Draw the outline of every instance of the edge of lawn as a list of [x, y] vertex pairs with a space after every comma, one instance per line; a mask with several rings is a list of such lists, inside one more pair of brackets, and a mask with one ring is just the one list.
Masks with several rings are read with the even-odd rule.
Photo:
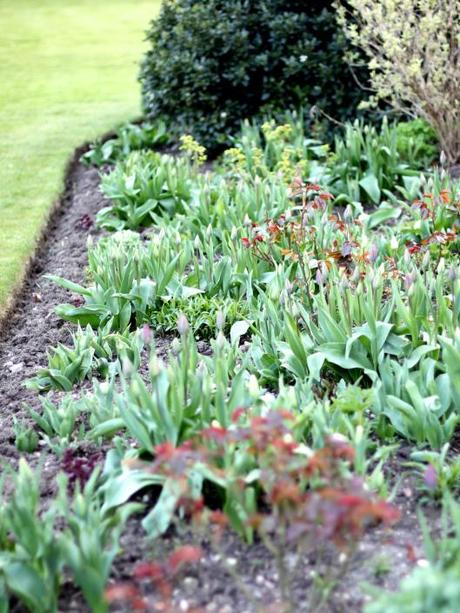
[[[24, 292], [24, 283], [46, 240], [49, 228], [64, 203], [70, 175], [78, 159], [90, 142], [107, 138], [119, 126], [140, 116], [140, 93], [137, 78], [138, 65], [146, 46], [145, 33], [149, 23], [158, 13], [162, 0], [108, 0], [96, 6], [89, 0], [70, 0], [63, 4], [56, 0], [45, 0], [38, 5], [32, 0], [18, 0], [14, 8], [0, 7], [0, 17], [8, 25], [0, 47], [0, 71], [6, 87], [0, 91], [0, 333], [2, 337], [8, 328], [8, 319]], [[76, 26], [69, 30], [69, 22]], [[122, 40], [116, 37], [124, 33]]]
[[[67, 192], [72, 188], [71, 177], [80, 162], [81, 156], [88, 150], [92, 140], [88, 140], [82, 144], [76, 147], [67, 157], [56, 189], [57, 195], [51, 196], [49, 205], [42, 223], [38, 228], [33, 249], [21, 262], [16, 282], [4, 288], [6, 296], [3, 300], [0, 294], [0, 336], [7, 332], [9, 318], [25, 290], [25, 283], [36, 261], [46, 247], [49, 229], [53, 224], [58, 216], [64, 212]], [[106, 130], [97, 140], [103, 142], [116, 134], [116, 126]], [[131, 123], [137, 123], [141, 120], [139, 116], [135, 119], [130, 119]], [[118, 122], [118, 126], [130, 120], [126, 119]]]

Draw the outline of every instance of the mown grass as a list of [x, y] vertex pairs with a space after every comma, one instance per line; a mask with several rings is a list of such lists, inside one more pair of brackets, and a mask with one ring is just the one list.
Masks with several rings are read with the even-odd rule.
[[62, 190], [66, 165], [76, 147], [119, 124], [139, 114], [138, 64], [143, 48], [144, 31], [159, 8], [159, 0], [27, 0], [0, 0], [0, 317], [5, 313], [14, 290], [21, 282], [50, 210]]

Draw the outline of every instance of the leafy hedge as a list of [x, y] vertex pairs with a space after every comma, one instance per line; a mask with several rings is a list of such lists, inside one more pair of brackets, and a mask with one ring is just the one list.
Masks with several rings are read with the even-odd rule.
[[[152, 22], [148, 37], [150, 48], [142, 62], [141, 75], [145, 113], [150, 117], [162, 116], [176, 125], [181, 132], [190, 132], [209, 148], [225, 141], [225, 134], [238, 128], [241, 120], [262, 112], [299, 106], [310, 107], [315, 106], [341, 120], [351, 117], [363, 95], [343, 57], [345, 40], [336, 22], [332, 1], [274, 0], [164, 0], [159, 18]], [[361, 78], [366, 82], [367, 75], [361, 72]]]

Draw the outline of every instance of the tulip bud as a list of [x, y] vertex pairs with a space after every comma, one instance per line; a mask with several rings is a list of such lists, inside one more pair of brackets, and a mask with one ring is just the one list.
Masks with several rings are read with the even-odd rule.
[[405, 275], [403, 280], [404, 286], [405, 289], [408, 290], [412, 287], [415, 281], [416, 277], [415, 273], [409, 273]]
[[220, 330], [217, 336], [216, 341], [217, 348], [221, 350], [222, 349], [224, 348], [226, 344], [226, 340], [225, 337], [221, 331]]
[[251, 397], [256, 398], [259, 396], [260, 392], [260, 388], [257, 379], [255, 375], [251, 375], [248, 382], [248, 391], [251, 396]]
[[328, 436], [328, 442], [333, 445], [338, 445], [345, 444], [349, 443], [349, 441], [343, 434], [336, 432], [335, 432]]
[[106, 381], [104, 381], [100, 383], [98, 387], [100, 392], [105, 395], [108, 394], [110, 387], [109, 383]]
[[316, 272], [316, 277], [315, 277], [317, 285], [323, 285], [324, 281], [324, 277], [319, 267]]
[[430, 464], [425, 471], [424, 476], [424, 481], [427, 488], [431, 490], [436, 490], [438, 483], [438, 475], [436, 470], [432, 464]]
[[128, 358], [124, 358], [122, 361], [122, 370], [123, 376], [127, 378], [131, 376], [134, 372], [134, 368], [132, 363]]
[[424, 270], [428, 269], [430, 262], [431, 258], [430, 253], [429, 251], [426, 251], [423, 257], [422, 262], [422, 267]]
[[376, 244], [372, 243], [369, 249], [368, 256], [369, 256], [369, 260], [371, 263], [375, 263], [377, 259], [379, 254], [379, 250]]
[[225, 323], [225, 315], [222, 310], [219, 310], [216, 315], [216, 327], [219, 331], [223, 331], [223, 330]]
[[450, 282], [454, 283], [458, 278], [458, 268], [451, 266], [453, 267], [450, 267], [447, 273], [448, 278]]
[[189, 329], [189, 323], [187, 319], [183, 313], [181, 313], [178, 318], [177, 323], [177, 329], [180, 335], [184, 336], [188, 333]]
[[380, 285], [382, 276], [381, 278], [379, 275], [374, 275], [371, 284], [372, 288], [374, 291], [378, 289]]
[[164, 365], [161, 359], [160, 359], [155, 355], [150, 359], [149, 369], [151, 376], [154, 377], [158, 376], [162, 370], [164, 366]]
[[[355, 268], [351, 277], [351, 279], [350, 279], [353, 284], [357, 284], [359, 282], [360, 278], [360, 272], [358, 268]], [[369, 271], [372, 272], [374, 271]]]
[[181, 350], [181, 345], [180, 341], [176, 338], [174, 338], [171, 344], [171, 351], [174, 356], [180, 355], [179, 354]]
[[153, 340], [153, 334], [152, 330], [148, 324], [144, 324], [141, 331], [142, 339], [145, 345], [150, 345]]
[[345, 275], [342, 275], [339, 282], [339, 286], [340, 290], [342, 293], [349, 289], [350, 288], [350, 284], [349, 281]]

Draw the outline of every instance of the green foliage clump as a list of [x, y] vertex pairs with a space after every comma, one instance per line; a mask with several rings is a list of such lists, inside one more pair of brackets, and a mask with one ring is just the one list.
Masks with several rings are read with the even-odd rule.
[[335, 138], [334, 152], [329, 161], [329, 184], [333, 193], [338, 195], [346, 202], [357, 202], [378, 204], [386, 197], [391, 199], [401, 186], [412, 192], [410, 196], [415, 197], [419, 181], [419, 173], [414, 167], [407, 164], [398, 149], [398, 131], [385, 120], [379, 128], [356, 121], [352, 124], [348, 123], [343, 134]]
[[396, 127], [397, 139], [397, 148], [399, 153], [404, 160], [414, 166], [418, 167], [425, 168], [434, 162], [439, 153], [438, 140], [435, 132], [431, 126], [425, 121], [421, 119], [415, 119], [415, 120], [398, 123]]
[[[108, 607], [105, 597], [105, 589], [112, 563], [120, 548], [119, 541], [123, 527], [131, 514], [140, 508], [136, 503], [124, 505], [123, 509], [106, 509], [103, 505], [104, 501], [98, 468], [84, 481], [81, 474], [75, 475], [71, 466], [68, 471], [69, 479], [62, 474], [57, 477], [58, 493], [45, 510], [41, 509], [39, 477], [22, 458], [17, 473], [13, 473], [10, 466], [5, 473], [13, 486], [11, 495], [6, 495], [3, 480], [0, 484], [0, 611], [7, 613], [13, 597], [29, 610], [39, 613], [56, 613], [59, 609], [59, 597], [65, 575], [70, 575], [81, 589], [86, 602], [94, 613], [108, 613]], [[73, 496], [69, 496], [69, 485], [71, 478], [78, 475], [78, 483]]]
[[460, 600], [460, 507], [449, 496], [445, 499], [441, 536], [437, 540], [433, 539], [427, 528], [426, 520], [421, 521], [425, 539], [425, 548], [428, 560], [426, 565], [416, 569], [408, 576], [403, 579], [399, 589], [396, 593], [384, 593], [377, 600], [366, 607], [365, 613], [425, 613], [432, 611], [443, 613], [457, 613]]
[[195, 336], [201, 339], [209, 339], [217, 333], [217, 323], [219, 312], [224, 320], [223, 331], [228, 332], [233, 323], [239, 320], [243, 320], [248, 314], [248, 306], [240, 301], [230, 301], [217, 296], [211, 298], [204, 294], [197, 294], [186, 299], [182, 298], [173, 298], [164, 302], [161, 308], [154, 313], [152, 324], [155, 329], [160, 329], [166, 332], [176, 331], [177, 325], [178, 313], [184, 314]]
[[111, 172], [102, 176], [101, 189], [105, 196], [113, 201], [110, 205], [98, 211], [97, 222], [99, 226], [113, 231], [127, 229], [135, 230], [145, 226], [151, 225], [155, 214], [164, 214], [172, 216], [183, 209], [184, 203], [189, 201], [191, 197], [189, 182], [191, 173], [187, 159], [175, 159], [169, 156], [162, 156], [153, 152], [146, 152], [134, 151], [124, 160], [117, 164]]
[[410, 575], [403, 580], [400, 591], [396, 593], [390, 593], [376, 603], [366, 608], [366, 613], [425, 613], [429, 611], [436, 611], [442, 613], [457, 613], [460, 600], [460, 565], [445, 572], [430, 566], [426, 568], [418, 568]]
[[133, 151], [144, 150], [149, 150], [166, 145], [170, 139], [164, 122], [161, 119], [153, 122], [144, 122], [140, 125], [129, 123], [122, 126], [118, 129], [114, 137], [102, 142], [97, 141], [92, 143], [88, 151], [81, 157], [81, 161], [87, 165], [102, 166], [105, 164], [112, 164], [125, 157]]
[[[150, 47], [142, 63], [141, 76], [144, 109], [148, 117], [154, 118], [160, 116], [175, 123], [181, 132], [189, 132], [208, 148], [228, 141], [228, 134], [234, 132], [242, 119], [249, 118], [265, 110], [280, 110], [304, 105], [317, 108], [342, 120], [348, 118], [364, 95], [355, 83], [349, 67], [343, 58], [346, 41], [338, 25], [331, 0], [306, 4], [300, 0], [236, 0], [230, 3], [219, 0], [165, 0], [159, 18], [152, 23], [148, 36]], [[360, 77], [366, 82], [367, 72]]]
[[91, 378], [94, 372], [104, 377], [109, 374], [110, 369], [114, 367], [116, 358], [122, 356], [138, 366], [142, 344], [140, 336], [131, 334], [127, 330], [122, 334], [112, 334], [109, 326], [94, 333], [89, 324], [84, 331], [80, 327], [76, 334], [72, 334], [72, 347], [59, 344], [48, 353], [48, 366], [40, 369], [34, 377], [27, 380], [26, 384], [27, 388], [43, 392], [53, 389], [65, 391], [71, 391], [74, 385], [81, 382], [86, 378]]
[[333, 147], [311, 137], [304, 114], [293, 112], [280, 116], [278, 124], [273, 120], [244, 122], [238, 135], [232, 139], [232, 147], [224, 151], [222, 158], [223, 171], [236, 175], [246, 174], [263, 178], [281, 176], [288, 185], [297, 177], [302, 177], [328, 190], [342, 203], [380, 204], [383, 200], [395, 201], [401, 192], [408, 199], [414, 199], [420, 187], [420, 169], [427, 169], [436, 155], [436, 140], [430, 128], [421, 120], [391, 124], [385, 119], [378, 125], [367, 124], [360, 120], [345, 123], [343, 130], [336, 133]]

